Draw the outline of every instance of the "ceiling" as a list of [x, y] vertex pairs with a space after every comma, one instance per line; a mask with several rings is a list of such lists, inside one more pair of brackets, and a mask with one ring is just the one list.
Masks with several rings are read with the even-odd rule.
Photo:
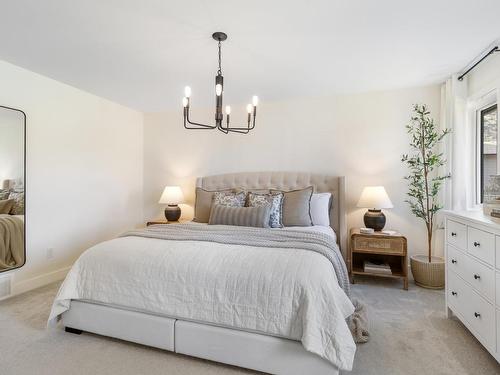
[[256, 93], [264, 102], [308, 96], [390, 89], [441, 82], [452, 73], [459, 70], [500, 36], [500, 0], [422, 0], [416, 1], [386, 0], [311, 0], [307, 1], [265, 0], [92, 0], [78, 1], [56, 0], [3, 0], [0, 15], [0, 59], [4, 60], [130, 107], [147, 112], [180, 108], [184, 85], [190, 85], [193, 91], [192, 106], [213, 105], [214, 81], [217, 65], [217, 44], [211, 38], [212, 31], [225, 31], [230, 37], [223, 44], [223, 71], [225, 78], [225, 104], [244, 104]]

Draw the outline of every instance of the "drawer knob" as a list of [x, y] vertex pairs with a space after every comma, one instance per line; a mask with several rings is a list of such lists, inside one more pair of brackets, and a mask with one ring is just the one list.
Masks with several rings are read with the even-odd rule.
[[454, 237], [458, 236], [457, 235], [457, 233], [455, 232], [451, 232], [451, 236]]
[[474, 312], [474, 316], [477, 318], [481, 317], [481, 314], [476, 312]]
[[457, 292], [452, 291], [452, 295], [454, 296], [457, 296]]
[[480, 245], [480, 243], [475, 241], [474, 241], [473, 245], [475, 246], [473, 247], [479, 247]]
[[476, 280], [480, 279], [480, 275], [474, 274], [474, 279]]
[[456, 264], [457, 262], [457, 260], [453, 259], [451, 260], [452, 264]]

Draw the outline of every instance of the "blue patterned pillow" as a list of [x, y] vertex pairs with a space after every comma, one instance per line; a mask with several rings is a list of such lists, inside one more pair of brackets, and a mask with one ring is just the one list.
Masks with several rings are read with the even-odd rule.
[[267, 205], [271, 206], [269, 227], [274, 228], [283, 228], [282, 215], [282, 209], [284, 194], [280, 192], [276, 193], [265, 194], [261, 194], [249, 192], [248, 195], [248, 207], [257, 207]]
[[212, 202], [212, 206], [219, 205], [229, 207], [244, 207], [247, 193], [243, 191], [235, 193], [233, 192], [220, 191], [214, 193]]

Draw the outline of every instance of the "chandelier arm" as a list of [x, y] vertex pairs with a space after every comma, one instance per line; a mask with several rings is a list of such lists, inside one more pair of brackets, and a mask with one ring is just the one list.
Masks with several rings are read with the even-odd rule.
[[[215, 126], [207, 125], [190, 121], [189, 116], [189, 107], [186, 107], [186, 109], [184, 113], [184, 127], [187, 129], [193, 130], [202, 129], [214, 129], [217, 127]], [[186, 122], [191, 125], [198, 126], [196, 127], [190, 127], [186, 126]]]

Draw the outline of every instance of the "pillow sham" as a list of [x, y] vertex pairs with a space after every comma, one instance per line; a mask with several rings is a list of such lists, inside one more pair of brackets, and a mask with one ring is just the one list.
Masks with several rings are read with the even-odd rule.
[[266, 205], [270, 205], [270, 215], [269, 226], [272, 228], [283, 228], [282, 215], [282, 210], [283, 200], [284, 194], [280, 192], [278, 193], [261, 194], [252, 192], [248, 192], [247, 205], [249, 207], [256, 207]]
[[237, 192], [215, 192], [213, 196], [212, 207], [215, 205], [220, 205], [230, 207], [244, 207], [246, 199], [247, 193], [241, 190]]
[[4, 190], [0, 189], [0, 200], [7, 200], [9, 196], [10, 192], [9, 190]]
[[10, 214], [17, 215], [24, 215], [24, 210], [25, 206], [24, 199], [24, 192], [10, 192], [8, 200], [12, 199], [14, 200], [14, 204], [12, 208], [11, 209]]
[[332, 197], [331, 193], [313, 193], [311, 198], [310, 209], [311, 217], [313, 225], [330, 226], [330, 211], [331, 207]]
[[0, 200], [0, 214], [9, 214], [13, 207], [15, 202], [14, 199], [3, 199], [5, 200]]
[[[312, 223], [310, 211], [310, 203], [313, 192], [313, 187], [309, 185], [309, 187], [302, 189], [290, 191], [283, 191], [284, 195], [282, 209], [282, 222], [285, 227], [292, 226], [312, 226]], [[277, 190], [271, 190], [271, 192], [282, 192]]]
[[241, 226], [254, 227], [269, 228], [269, 222], [271, 205], [270, 204], [254, 207], [231, 207], [217, 204], [213, 206], [210, 214], [209, 225], [226, 225]]
[[[214, 193], [218, 191], [213, 191], [205, 190], [197, 186], [196, 191], [194, 213], [194, 217], [193, 221], [201, 223], [208, 223], [210, 216], [211, 207]], [[233, 189], [218, 190], [220, 191], [229, 192], [233, 192]]]

